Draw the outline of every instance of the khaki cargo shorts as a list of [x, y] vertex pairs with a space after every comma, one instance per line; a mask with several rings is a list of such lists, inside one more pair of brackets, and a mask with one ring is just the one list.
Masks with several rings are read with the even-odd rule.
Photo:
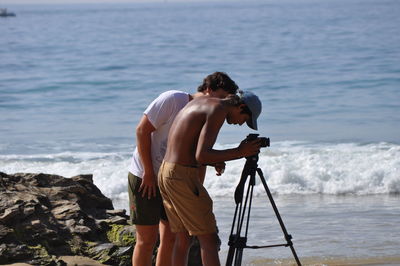
[[183, 232], [188, 231], [190, 235], [198, 235], [216, 233], [216, 221], [213, 212], [213, 202], [205, 188], [199, 181], [199, 173], [198, 168], [184, 166], [163, 161], [159, 171], [158, 178], [159, 186], [165, 209], [170, 225], [172, 232]]

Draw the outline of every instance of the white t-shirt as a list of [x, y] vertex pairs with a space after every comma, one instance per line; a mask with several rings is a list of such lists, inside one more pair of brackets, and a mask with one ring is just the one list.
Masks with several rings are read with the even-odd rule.
[[[157, 176], [158, 171], [166, 152], [167, 146], [168, 134], [171, 126], [177, 114], [189, 101], [189, 93], [173, 90], [172, 90], [161, 94], [152, 102], [144, 112], [147, 117], [156, 130], [152, 132], [151, 139], [151, 152], [154, 172]], [[139, 177], [143, 177], [144, 171], [137, 147], [136, 147], [133, 154], [129, 170], [133, 174]]]

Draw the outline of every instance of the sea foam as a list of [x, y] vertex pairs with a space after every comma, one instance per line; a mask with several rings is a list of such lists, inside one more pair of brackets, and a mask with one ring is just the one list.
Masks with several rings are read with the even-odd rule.
[[[388, 143], [372, 143], [368, 144], [346, 143], [333, 144], [327, 143], [287, 142], [278, 142], [273, 144], [273, 147], [263, 148], [259, 155], [258, 166], [262, 171], [272, 194], [330, 194], [334, 195], [347, 194], [361, 195], [378, 194], [395, 194], [400, 193], [400, 145]], [[102, 152], [93, 152], [67, 151], [62, 153], [20, 155], [14, 154], [0, 155], [0, 170], [9, 174], [19, 172], [40, 172], [60, 175], [68, 177], [80, 174], [93, 174], [95, 183], [106, 195], [115, 199], [127, 199], [127, 174], [131, 153], [118, 151]], [[226, 162], [225, 173], [221, 176], [215, 175], [215, 171], [212, 167], [208, 167], [205, 186], [212, 196], [231, 196], [235, 189], [240, 179], [245, 159]], [[266, 192], [257, 175], [254, 191], [256, 196]], [[236, 145], [216, 145], [217, 149], [232, 147]]]
[[[360, 144], [351, 143], [341, 144], [316, 144], [301, 142], [281, 142], [274, 144], [274, 148], [267, 148], [262, 151], [259, 156], [258, 166], [262, 171], [272, 193], [283, 194], [299, 193], [304, 194], [354, 194], [358, 195], [400, 193], [400, 146], [388, 143]], [[213, 195], [222, 195], [232, 193], [240, 177], [244, 163], [244, 159], [236, 161], [228, 162], [225, 175], [229, 177], [208, 178], [205, 183]], [[255, 184], [255, 194], [264, 193], [264, 188], [260, 181]]]

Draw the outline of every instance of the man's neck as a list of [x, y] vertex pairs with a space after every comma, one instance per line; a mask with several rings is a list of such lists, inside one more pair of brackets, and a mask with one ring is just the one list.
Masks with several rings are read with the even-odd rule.
[[190, 94], [189, 97], [189, 101], [194, 100], [192, 99], [202, 96], [203, 96], [207, 95], [202, 92], [196, 92], [198, 93]]

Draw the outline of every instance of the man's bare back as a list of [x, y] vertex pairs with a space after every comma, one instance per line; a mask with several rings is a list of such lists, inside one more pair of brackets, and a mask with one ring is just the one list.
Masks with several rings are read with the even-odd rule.
[[229, 99], [220, 99], [207, 96], [202, 96], [191, 101], [176, 117], [169, 133], [168, 146], [164, 160], [168, 162], [189, 166], [196, 166], [200, 164], [213, 164], [255, 154], [259, 149], [259, 145], [257, 141], [242, 144], [237, 148], [222, 151], [214, 150], [213, 146], [217, 138], [220, 129], [226, 119], [231, 124], [243, 124], [250, 116], [242, 114], [239, 106], [235, 106]]

